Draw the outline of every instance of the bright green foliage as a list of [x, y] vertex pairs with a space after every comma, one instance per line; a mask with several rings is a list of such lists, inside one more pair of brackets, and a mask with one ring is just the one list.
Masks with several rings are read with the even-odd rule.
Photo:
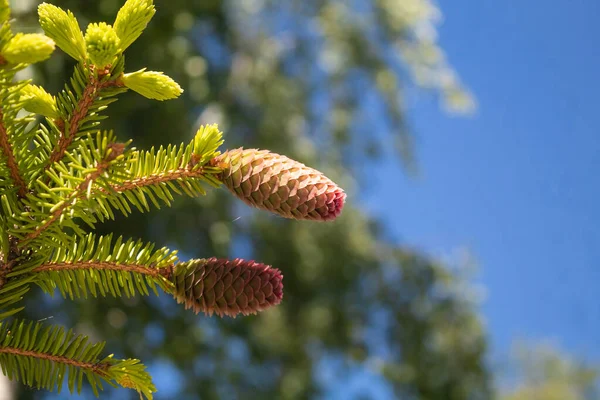
[[56, 99], [50, 94], [45, 91], [42, 87], [31, 84], [24, 86], [21, 92], [21, 98], [23, 101], [23, 105], [24, 109], [32, 113], [40, 114], [41, 115], [52, 118], [58, 118], [59, 116], [56, 103]]
[[[101, 381], [136, 390], [141, 397], [152, 398], [154, 385], [139, 360], [118, 360], [111, 356], [100, 358], [105, 343], [87, 345], [88, 339], [56, 326], [43, 327], [32, 322], [3, 322], [24, 308], [18, 305], [33, 283], [52, 295], [56, 289], [67, 299], [76, 299], [103, 296], [128, 297], [165, 291], [190, 306], [186, 296], [193, 296], [193, 310], [232, 316], [258, 312], [280, 303], [283, 294], [281, 272], [267, 265], [245, 260], [205, 259], [202, 268], [196, 268], [186, 283], [173, 284], [178, 272], [188, 264], [178, 262], [176, 253], [164, 248], [156, 250], [153, 243], [87, 233], [100, 222], [115, 219], [117, 210], [127, 217], [133, 210], [148, 211], [151, 206], [172, 205], [175, 195], [201, 196], [208, 187], [218, 187], [223, 181], [224, 161], [217, 158], [224, 138], [216, 125], [201, 126], [190, 143], [142, 150], [131, 147], [131, 141], [120, 142], [113, 131], [100, 130], [101, 113], [129, 88], [149, 98], [164, 100], [178, 97], [183, 91], [176, 82], [160, 72], [139, 71], [127, 75], [119, 37], [124, 38], [126, 47], [139, 36], [154, 11], [151, 2], [128, 0], [119, 13], [116, 30], [105, 23], [90, 23], [84, 39], [74, 14], [48, 4], [39, 6], [40, 21], [48, 36], [13, 34], [7, 21], [0, 28], [3, 61], [0, 65], [0, 272], [0, 364], [6, 376], [34, 387], [60, 391], [64, 376], [68, 377], [68, 390], [81, 392], [84, 375], [97, 396], [102, 387]], [[16, 81], [16, 71], [48, 57], [54, 45], [53, 40], [67, 53], [78, 60], [71, 80], [56, 97], [27, 81]], [[278, 177], [266, 165], [263, 173]], [[46, 117], [43, 121], [25, 110]]]
[[[36, 273], [39, 278], [36, 282], [48, 293], [52, 295], [55, 289], [59, 290], [62, 295], [71, 299], [80, 298], [87, 298], [90, 294], [94, 297], [110, 295], [116, 297], [126, 296], [131, 297], [137, 293], [149, 295], [151, 290], [158, 295], [157, 286], [163, 290], [168, 291], [170, 284], [161, 273], [151, 274], [143, 274], [135, 273], [139, 267], [151, 266], [157, 273], [162, 268], [170, 267], [177, 261], [176, 252], [163, 248], [154, 251], [154, 245], [131, 239], [125, 240], [121, 237], [113, 241], [112, 235], [96, 237], [92, 233], [78, 241], [74, 239], [70, 248], [58, 247], [54, 249], [44, 265], [36, 267]], [[131, 265], [133, 270], [119, 269], [118, 266]], [[70, 265], [70, 269], [62, 268], [66, 265]]]
[[91, 62], [96, 66], [100, 68], [112, 63], [119, 51], [120, 40], [113, 28], [107, 24], [102, 22], [100, 23], [93, 23], [89, 24], [86, 31], [85, 38], [87, 48], [87, 52]]
[[217, 124], [213, 124], [211, 125], [201, 126], [197, 132], [192, 143], [193, 145], [193, 153], [204, 155], [204, 156], [194, 161], [197, 163], [202, 165], [210, 161], [205, 155], [206, 154], [214, 154], [217, 158], [221, 153], [217, 150], [223, 143], [222, 134], [219, 130]]
[[152, 0], [134, 0], [132, 1], [128, 1], [118, 12], [114, 25], [115, 30], [121, 41], [121, 47], [123, 51], [132, 44], [141, 34], [155, 13], [155, 9]]
[[2, 49], [2, 55], [8, 62], [16, 64], [24, 63], [31, 64], [39, 62], [49, 58], [54, 50], [54, 44], [53, 40], [46, 36], [41, 34], [27, 34], [17, 33]]
[[70, 11], [65, 11], [58, 7], [47, 3], [42, 3], [38, 8], [39, 19], [41, 27], [45, 32], [47, 36], [53, 39], [58, 47], [75, 59], [83, 62], [86, 58], [86, 48], [84, 38], [76, 18]]
[[173, 99], [179, 96], [183, 91], [179, 85], [171, 78], [165, 75], [161, 72], [151, 71], [146, 71], [143, 69], [136, 72], [123, 75], [123, 82], [125, 86], [150, 99], [163, 100]]
[[102, 387], [102, 380], [111, 385], [127, 383], [127, 387], [134, 388], [149, 398], [155, 389], [145, 368], [138, 360], [116, 360], [111, 356], [99, 358], [104, 348], [104, 343], [89, 344], [86, 336], [74, 334], [70, 329], [67, 333], [63, 328], [55, 326], [44, 326], [40, 323], [27, 322], [16, 320], [11, 324], [0, 322], [0, 362], [3, 373], [11, 379], [17, 379], [30, 386], [41, 389], [61, 391], [63, 383], [63, 377], [67, 377], [69, 391], [80, 393], [85, 378], [97, 396]]
[[[15, 73], [27, 65], [47, 58], [54, 47], [53, 37], [63, 50], [82, 61], [86, 53], [75, 16], [45, 3], [40, 8], [40, 20], [49, 37], [36, 34], [13, 34], [8, 23], [1, 25], [0, 34], [4, 63], [0, 68], [0, 194], [2, 212], [0, 216], [0, 319], [5, 319], [23, 309], [18, 304], [34, 282], [50, 293], [56, 288], [65, 296], [72, 298], [112, 294], [132, 296], [136, 291], [146, 294], [159, 288], [169, 291], [169, 282], [154, 269], [176, 261], [174, 253], [164, 249], [153, 252], [153, 245], [120, 238], [113, 244], [110, 236], [97, 238], [93, 235], [85, 235], [78, 218], [92, 226], [89, 205], [94, 193], [103, 189], [101, 182], [111, 183], [131, 179], [126, 173], [132, 157], [125, 157], [127, 143], [118, 143], [113, 133], [99, 131], [96, 127], [102, 118], [98, 113], [114, 100], [115, 95], [126, 90], [116, 80], [123, 75], [123, 61], [120, 57], [109, 70], [101, 73], [81, 63], [77, 65], [71, 83], [55, 98], [40, 87], [14, 80]], [[63, 376], [68, 376], [68, 389], [81, 391], [84, 375], [95, 393], [102, 388], [101, 381], [134, 389], [149, 398], [155, 389], [143, 365], [137, 360], [121, 360], [99, 357], [105, 344], [87, 345], [87, 337], [74, 335], [58, 327], [15, 321], [0, 325], [0, 365], [8, 377], [38, 388], [61, 390]], [[92, 27], [90, 31], [90, 55], [95, 61], [114, 60], [118, 50], [113, 44], [119, 41], [115, 34], [97, 35]], [[24, 109], [49, 117], [44, 124], [31, 128], [35, 115], [18, 115]]]

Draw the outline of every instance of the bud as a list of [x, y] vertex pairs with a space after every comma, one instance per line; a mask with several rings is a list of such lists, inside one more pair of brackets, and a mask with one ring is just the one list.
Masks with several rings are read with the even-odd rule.
[[128, 0], [118, 13], [114, 24], [114, 28], [121, 41], [121, 47], [122, 51], [131, 45], [141, 34], [155, 13], [155, 9], [152, 0]]
[[172, 280], [175, 286], [174, 296], [180, 304], [184, 302], [186, 309], [192, 308], [195, 313], [203, 312], [209, 315], [215, 314], [219, 316], [227, 315], [233, 317], [239, 314], [248, 315], [264, 310], [280, 303], [283, 295], [282, 275], [280, 271], [269, 266], [251, 261], [239, 259], [231, 260], [210, 258], [194, 260], [176, 265]]
[[83, 61], [86, 59], [86, 50], [84, 37], [79, 27], [77, 20], [70, 10], [66, 12], [60, 8], [50, 4], [43, 3], [38, 7], [38, 11], [40, 24], [47, 36], [54, 40], [57, 46], [76, 60]]
[[89, 59], [97, 67], [102, 68], [112, 63], [115, 57], [119, 52], [119, 38], [113, 28], [107, 24], [102, 22], [100, 23], [92, 23], [88, 25], [85, 36], [86, 46]]
[[217, 150], [223, 143], [223, 134], [219, 129], [217, 124], [213, 124], [211, 125], [204, 125], [200, 126], [193, 140], [193, 153], [191, 163], [194, 165], [199, 164], [204, 165], [210, 161], [214, 156], [218, 155]]
[[30, 112], [53, 118], [58, 118], [59, 116], [56, 105], [56, 101], [54, 97], [48, 93], [41, 87], [32, 84], [28, 84], [20, 91], [21, 99], [23, 102], [23, 108]]
[[2, 56], [9, 62], [15, 64], [31, 64], [45, 60], [50, 57], [55, 47], [55, 45], [52, 39], [42, 34], [30, 34], [16, 33], [8, 42], [2, 50]]
[[124, 85], [145, 97], [158, 100], [165, 100], [177, 98], [183, 91], [179, 85], [171, 78], [161, 72], [151, 71], [146, 72], [144, 67], [144, 69], [132, 73], [124, 74], [122, 80]]
[[109, 143], [107, 146], [107, 154], [105, 157], [105, 161], [112, 161], [123, 155], [124, 152], [127, 146], [127, 143], [119, 143], [115, 142], [113, 143]]
[[305, 165], [281, 155], [264, 150], [248, 149], [230, 150], [213, 160], [212, 164], [222, 168], [221, 180], [236, 196], [251, 206], [270, 211], [287, 218], [324, 221], [335, 219], [341, 212], [345, 201], [346, 195], [342, 189], [320, 172]]

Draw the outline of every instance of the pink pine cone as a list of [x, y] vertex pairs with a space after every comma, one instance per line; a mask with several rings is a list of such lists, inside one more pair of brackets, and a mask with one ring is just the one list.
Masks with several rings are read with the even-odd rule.
[[280, 303], [283, 295], [282, 275], [280, 271], [264, 264], [240, 259], [229, 260], [225, 259], [210, 258], [194, 260], [176, 265], [172, 280], [175, 286], [175, 297], [179, 303], [184, 303], [187, 310], [191, 308], [196, 313], [202, 312], [209, 315], [230, 316], [254, 314]]
[[333, 220], [341, 213], [345, 201], [346, 195], [342, 189], [320, 172], [282, 155], [263, 150], [241, 148], [227, 151], [212, 161], [213, 165], [217, 165], [223, 169], [221, 180], [234, 194], [249, 205], [272, 212], [287, 218], [324, 221]]

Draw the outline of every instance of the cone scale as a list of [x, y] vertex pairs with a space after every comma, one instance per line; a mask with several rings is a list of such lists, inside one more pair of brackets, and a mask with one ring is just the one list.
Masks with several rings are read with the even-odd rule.
[[266, 210], [287, 218], [304, 220], [327, 221], [335, 219], [341, 212], [345, 201], [346, 195], [342, 189], [320, 172], [301, 163], [284, 156], [264, 150], [248, 149], [241, 148], [227, 151], [215, 159], [212, 164], [222, 168], [221, 180], [230, 191], [244, 202], [254, 207]]

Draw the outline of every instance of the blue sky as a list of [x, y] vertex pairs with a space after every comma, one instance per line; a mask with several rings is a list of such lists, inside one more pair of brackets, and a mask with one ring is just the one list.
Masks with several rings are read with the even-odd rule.
[[400, 207], [374, 207], [393, 221], [394, 231], [402, 241], [437, 254], [463, 247], [470, 249], [479, 263], [480, 272], [477, 279], [488, 288], [482, 310], [492, 341], [495, 357], [505, 357], [514, 339], [549, 340], [579, 357], [600, 362], [600, 346], [596, 345], [600, 332], [600, 302], [598, 294], [600, 279], [600, 187], [597, 180], [600, 169], [600, 102], [598, 98], [600, 91], [600, 52], [596, 51], [600, 30], [597, 19], [600, 14], [600, 2], [593, 0], [520, 1], [450, 0], [438, 2], [445, 18], [440, 28], [440, 40], [450, 62], [477, 97], [479, 109], [473, 117], [457, 118], [442, 114], [434, 96], [421, 93], [411, 99], [410, 121], [417, 138], [417, 154], [422, 175], [416, 179], [407, 177], [398, 165], [390, 163], [379, 178], [380, 188], [373, 198], [396, 198]]

